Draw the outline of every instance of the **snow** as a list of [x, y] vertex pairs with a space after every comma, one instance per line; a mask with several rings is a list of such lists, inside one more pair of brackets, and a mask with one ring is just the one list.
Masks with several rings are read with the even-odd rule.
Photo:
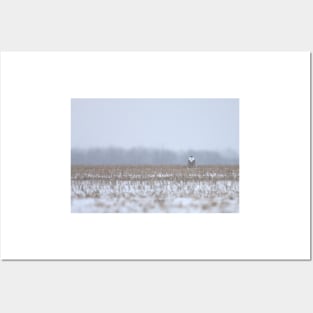
[[226, 213], [239, 212], [239, 169], [231, 167], [222, 168], [218, 167], [201, 167], [190, 170], [183, 167], [170, 168], [166, 167], [138, 167], [110, 168], [101, 167], [99, 168], [72, 168], [72, 212], [107, 213]]

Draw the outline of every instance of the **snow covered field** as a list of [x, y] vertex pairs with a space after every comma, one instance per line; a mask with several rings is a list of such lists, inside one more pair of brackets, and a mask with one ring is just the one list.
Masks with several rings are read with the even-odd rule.
[[72, 166], [71, 181], [71, 196], [72, 212], [127, 213], [211, 213], [228, 213], [239, 212], [239, 166], [199, 166], [195, 168], [187, 168], [183, 166], [79, 166]]

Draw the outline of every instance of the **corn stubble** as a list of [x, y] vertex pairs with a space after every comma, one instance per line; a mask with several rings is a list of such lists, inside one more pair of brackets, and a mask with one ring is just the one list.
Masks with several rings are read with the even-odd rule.
[[239, 166], [198, 166], [194, 168], [188, 168], [184, 166], [71, 166], [71, 188], [72, 212], [117, 213], [211, 213], [228, 213], [239, 212]]

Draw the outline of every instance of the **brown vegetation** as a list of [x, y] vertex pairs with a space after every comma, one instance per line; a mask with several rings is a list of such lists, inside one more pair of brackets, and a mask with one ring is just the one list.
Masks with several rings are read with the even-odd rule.
[[78, 208], [73, 203], [77, 203], [77, 199], [94, 199], [94, 203], [88, 204], [90, 208], [87, 211], [96, 212], [185, 212], [238, 212], [239, 198], [239, 166], [198, 166], [194, 168], [188, 168], [184, 166], [72, 166], [71, 172], [72, 186], [72, 212], [86, 211]]

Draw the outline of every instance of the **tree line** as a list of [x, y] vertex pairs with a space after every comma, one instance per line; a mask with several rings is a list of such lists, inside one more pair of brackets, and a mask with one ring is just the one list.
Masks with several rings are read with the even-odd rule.
[[202, 150], [195, 150], [191, 149], [183, 151], [175, 151], [167, 149], [157, 149], [143, 148], [139, 147], [135, 148], [127, 149], [115, 147], [107, 147], [109, 148], [79, 149], [72, 149], [71, 154], [71, 159], [72, 165], [183, 165], [187, 164], [188, 156], [192, 155], [195, 157], [197, 165], [235, 165], [239, 164], [239, 157], [237, 153], [231, 150], [222, 152]]

